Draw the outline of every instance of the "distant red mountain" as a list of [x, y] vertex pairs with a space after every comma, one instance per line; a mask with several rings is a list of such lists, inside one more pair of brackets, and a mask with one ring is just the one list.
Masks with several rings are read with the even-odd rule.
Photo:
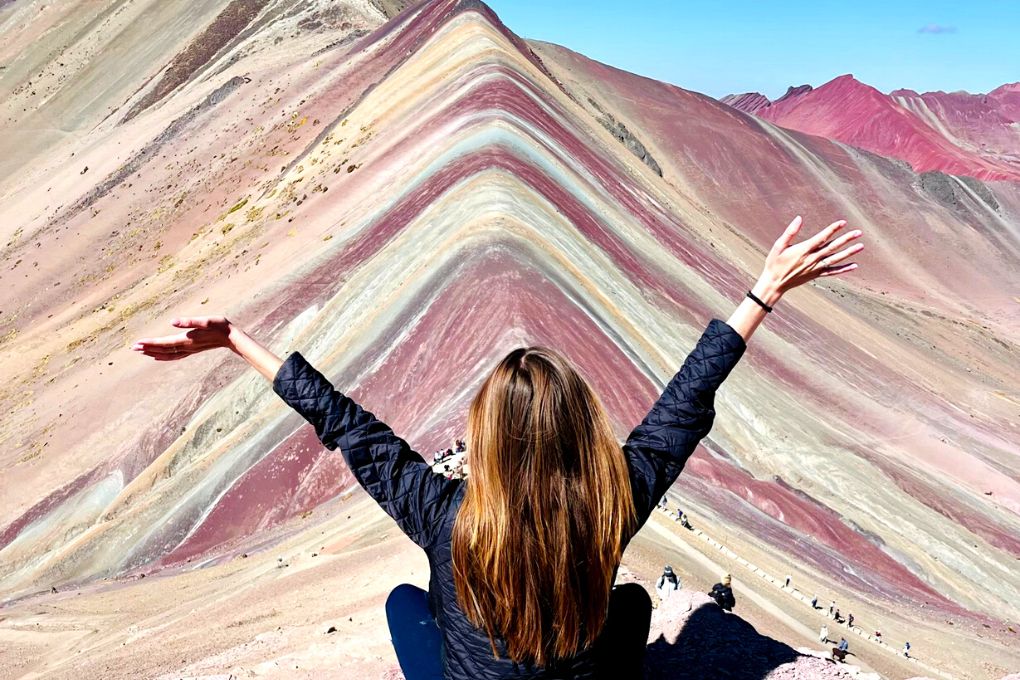
[[759, 93], [748, 93], [724, 97], [720, 101], [784, 127], [832, 139], [883, 155], [904, 160], [919, 172], [936, 170], [955, 175], [966, 175], [988, 180], [1020, 181], [1020, 82], [1004, 85], [987, 94], [932, 92], [920, 94], [906, 88], [885, 94], [849, 75], [840, 76], [817, 88], [806, 85], [792, 88], [774, 102]]

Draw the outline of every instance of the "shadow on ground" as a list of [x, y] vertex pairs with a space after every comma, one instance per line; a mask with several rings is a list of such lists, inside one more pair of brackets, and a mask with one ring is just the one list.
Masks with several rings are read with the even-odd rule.
[[802, 655], [788, 645], [760, 634], [752, 625], [735, 615], [725, 612], [713, 604], [703, 604], [689, 613], [675, 640], [670, 642], [663, 633], [648, 645], [646, 651], [646, 680], [693, 680], [713, 677], [746, 680], [759, 680], [765, 678], [778, 667], [798, 660]]

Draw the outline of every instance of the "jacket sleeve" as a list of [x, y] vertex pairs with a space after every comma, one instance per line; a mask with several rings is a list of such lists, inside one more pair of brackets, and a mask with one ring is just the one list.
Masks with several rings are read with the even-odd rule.
[[714, 318], [709, 323], [696, 345], [642, 422], [633, 430], [623, 448], [628, 462], [639, 527], [646, 521], [658, 501], [677, 478], [699, 442], [711, 429], [715, 417], [714, 394], [746, 350], [746, 344], [742, 336], [724, 321]]
[[339, 391], [298, 352], [293, 352], [285, 360], [273, 380], [273, 389], [283, 400], [314, 426], [315, 431], [322, 444], [329, 450], [339, 449], [357, 480], [413, 541], [426, 550], [430, 548], [436, 529], [444, 516], [459, 484], [433, 472], [429, 465], [384, 423], [347, 396]]

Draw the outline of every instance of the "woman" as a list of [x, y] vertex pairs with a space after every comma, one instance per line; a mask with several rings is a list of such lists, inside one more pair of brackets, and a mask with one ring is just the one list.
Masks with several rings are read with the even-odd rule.
[[801, 243], [792, 243], [803, 222], [798, 215], [770, 249], [763, 272], [726, 322], [712, 318], [696, 346], [645, 418], [620, 447], [599, 399], [566, 359], [552, 350], [534, 347], [512, 350], [485, 380], [469, 409], [466, 440], [472, 469], [466, 480], [444, 478], [379, 420], [333, 386], [296, 351], [283, 361], [223, 317], [179, 318], [172, 322], [186, 333], [138, 341], [132, 348], [163, 362], [221, 346], [233, 350], [273, 382], [274, 391], [311, 423], [326, 449], [339, 449], [359, 482], [429, 558], [431, 573], [428, 593], [407, 584], [392, 591], [386, 606], [395, 651], [408, 680], [436, 679], [640, 677], [650, 618], [650, 598], [639, 585], [613, 586], [622, 553], [714, 422], [714, 393], [740, 358], [753, 331], [786, 291], [814, 279], [855, 270], [856, 263], [839, 264], [864, 246], [848, 244], [862, 234], [859, 230], [835, 237], [846, 221], [837, 221]]

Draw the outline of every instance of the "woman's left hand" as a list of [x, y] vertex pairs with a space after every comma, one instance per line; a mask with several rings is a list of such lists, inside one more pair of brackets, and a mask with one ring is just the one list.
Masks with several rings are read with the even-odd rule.
[[222, 316], [209, 316], [205, 317], [176, 318], [170, 323], [179, 328], [191, 329], [185, 332], [152, 338], [143, 338], [136, 340], [131, 349], [153, 358], [158, 361], [170, 361], [180, 359], [207, 350], [217, 348], [232, 348], [231, 334], [231, 322]]

